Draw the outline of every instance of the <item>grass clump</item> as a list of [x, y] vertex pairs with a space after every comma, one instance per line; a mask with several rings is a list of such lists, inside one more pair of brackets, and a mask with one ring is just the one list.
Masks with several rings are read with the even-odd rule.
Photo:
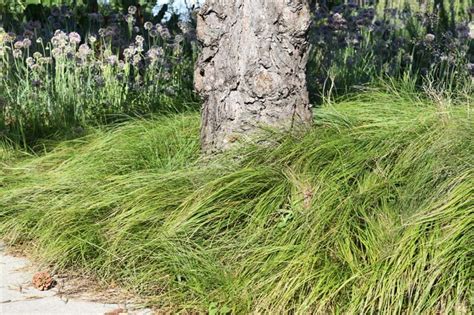
[[32, 244], [36, 255], [60, 268], [81, 268], [105, 280], [117, 280], [145, 296], [153, 305], [247, 313], [469, 313], [473, 297], [474, 235], [473, 177], [472, 122], [468, 105], [443, 107], [409, 97], [372, 92], [335, 105], [315, 110], [315, 126], [305, 133], [287, 134], [271, 132], [265, 136], [271, 141], [249, 143], [213, 160], [199, 158], [198, 114], [190, 114], [125, 124], [110, 131], [99, 131], [83, 139], [67, 142], [42, 157], [24, 160], [9, 168], [3, 167], [0, 179], [0, 233], [12, 244]]

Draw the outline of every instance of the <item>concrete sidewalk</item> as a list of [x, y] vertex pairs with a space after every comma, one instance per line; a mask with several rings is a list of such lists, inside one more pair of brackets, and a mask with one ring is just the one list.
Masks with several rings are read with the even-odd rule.
[[[124, 307], [117, 304], [107, 304], [89, 301], [81, 298], [73, 298], [69, 299], [61, 293], [58, 287], [52, 289], [48, 291], [40, 291], [34, 288], [31, 282], [33, 274], [30, 262], [24, 258], [14, 257], [6, 254], [4, 245], [0, 243], [0, 315], [32, 315], [36, 314], [47, 315], [57, 314], [66, 315], [96, 315], [100, 315], [108, 313]], [[150, 310], [129, 311], [124, 314], [143, 315], [153, 314]]]

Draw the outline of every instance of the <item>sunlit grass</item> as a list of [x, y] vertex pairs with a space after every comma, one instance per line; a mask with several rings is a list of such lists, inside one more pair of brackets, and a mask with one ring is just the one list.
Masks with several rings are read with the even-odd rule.
[[473, 298], [474, 234], [473, 176], [472, 117], [468, 106], [462, 105], [444, 107], [404, 94], [372, 92], [335, 105], [327, 105], [315, 111], [315, 126], [305, 133], [283, 134], [271, 132], [265, 136], [271, 141], [248, 143], [223, 156], [210, 159], [200, 157], [198, 114], [189, 114], [128, 123], [108, 131], [97, 131], [84, 138], [63, 143], [50, 153], [11, 164], [0, 172], [0, 232], [10, 244], [23, 244], [43, 260], [61, 269], [81, 269], [108, 281], [117, 281], [143, 295], [155, 306], [189, 307], [205, 311], [210, 307], [230, 309], [237, 313], [405, 313], [468, 313]]

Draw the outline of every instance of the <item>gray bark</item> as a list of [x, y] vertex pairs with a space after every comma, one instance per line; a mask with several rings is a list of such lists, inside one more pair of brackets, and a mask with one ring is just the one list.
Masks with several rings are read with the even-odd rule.
[[203, 97], [201, 141], [204, 152], [211, 152], [224, 150], [242, 137], [251, 134], [263, 126], [268, 126], [287, 129], [310, 124], [312, 119], [307, 90], [305, 71], [307, 60], [308, 46], [307, 35], [310, 23], [310, 15], [307, 0], [207, 0], [198, 14], [197, 35], [203, 48], [195, 70], [195, 88]]

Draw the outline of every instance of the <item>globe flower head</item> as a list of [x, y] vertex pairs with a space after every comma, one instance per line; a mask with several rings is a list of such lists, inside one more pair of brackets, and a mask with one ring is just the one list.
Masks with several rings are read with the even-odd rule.
[[124, 53], [123, 51], [124, 56], [128, 59], [132, 58], [136, 53], [137, 51], [136, 47], [134, 45], [130, 45], [128, 48], [124, 49]]
[[38, 62], [40, 63], [38, 64], [52, 64], [53, 60], [51, 57], [44, 57], [40, 58]]
[[12, 32], [8, 32], [4, 39], [4, 42], [7, 43], [12, 43], [16, 38], [16, 34]]
[[160, 60], [164, 54], [164, 52], [163, 48], [159, 47], [153, 47], [149, 49], [147, 53], [147, 57], [150, 61], [151, 63], [155, 63]]
[[408, 53], [405, 53], [402, 58], [403, 62], [408, 65], [412, 63], [413, 59], [412, 55]]
[[81, 41], [81, 36], [76, 32], [72, 32], [68, 35], [70, 43], [76, 44], [76, 45], [80, 43]]
[[130, 24], [134, 24], [136, 21], [135, 17], [133, 15], [129, 14], [128, 13], [125, 17], [125, 21]]
[[59, 58], [62, 54], [63, 56], [63, 50], [61, 48], [57, 48], [57, 47], [53, 49], [51, 53], [54, 58]]
[[181, 45], [177, 44], [175, 44], [174, 47], [173, 52], [175, 56], [179, 56], [183, 54], [183, 49]]
[[135, 38], [135, 42], [138, 47], [143, 47], [144, 39], [141, 35], [137, 35]]
[[120, 60], [118, 62], [118, 67], [121, 71], [122, 70], [125, 68], [125, 64], [124, 61]]
[[104, 28], [100, 28], [98, 31], [98, 33], [100, 37], [104, 37], [106, 33], [106, 30]]
[[80, 58], [87, 58], [91, 53], [92, 55], [92, 50], [90, 48], [87, 44], [83, 44], [79, 46], [78, 53]]
[[182, 35], [176, 35], [174, 39], [175, 44], [180, 44], [184, 42], [184, 36]]
[[7, 35], [4, 30], [4, 29], [0, 27], [0, 44], [3, 44], [5, 41], [5, 39]]
[[183, 34], [185, 34], [189, 33], [192, 29], [191, 25], [190, 24], [190, 23], [184, 21], [180, 21], [178, 24], [178, 26]]
[[114, 66], [118, 64], [119, 60], [117, 56], [115, 55], [111, 55], [106, 58], [107, 65], [108, 63], [110, 66]]
[[34, 38], [34, 34], [35, 36], [34, 32], [33, 32], [30, 30], [25, 30], [23, 33], [23, 37], [31, 39]]
[[88, 39], [89, 39], [89, 42], [92, 46], [97, 40], [97, 38], [95, 36], [91, 35]]
[[137, 12], [137, 7], [135, 6], [129, 6], [128, 9], [128, 13], [131, 15], [135, 15]]
[[158, 31], [154, 28], [149, 31], [149, 36], [153, 38], [157, 37], [159, 35]]
[[148, 22], [145, 22], [144, 26], [145, 30], [146, 30], [150, 31], [154, 26], [151, 22], [147, 21]]
[[474, 76], [474, 63], [468, 63], [467, 65], [467, 69], [471, 76]]
[[21, 50], [19, 49], [14, 49], [13, 52], [13, 57], [17, 59], [21, 58], [22, 56], [23, 55]]
[[161, 24], [157, 24], [156, 27], [157, 30], [162, 38], [166, 40], [170, 38], [171, 38], [171, 34], [167, 27], [166, 27]]
[[33, 54], [33, 58], [37, 60], [41, 58], [42, 56], [43, 55], [39, 52], [34, 52]]
[[103, 77], [99, 75], [96, 75], [94, 78], [95, 83], [96, 81], [97, 86], [102, 87], [105, 85], [105, 81]]
[[337, 13], [333, 14], [332, 18], [333, 22], [338, 23], [345, 23], [346, 21], [340, 13]]
[[33, 57], [27, 57], [26, 59], [26, 63], [29, 68], [31, 68], [35, 63], [35, 61]]
[[32, 43], [30, 39], [29, 38], [26, 38], [23, 40], [23, 44], [24, 48], [28, 48], [30, 47]]
[[433, 42], [435, 39], [435, 35], [430, 33], [425, 36], [425, 41], [429, 43]]
[[65, 47], [67, 44], [69, 39], [67, 35], [63, 31], [59, 30], [58, 30], [56, 31], [55, 31], [54, 35], [51, 40], [53, 47]]
[[135, 55], [134, 54], [133, 59], [132, 61], [133, 65], [138, 66], [140, 63], [142, 59], [140, 55]]
[[23, 41], [18, 41], [16, 42], [15, 42], [13, 46], [14, 46], [14, 49], [18, 49], [16, 50], [24, 48], [24, 46]]

